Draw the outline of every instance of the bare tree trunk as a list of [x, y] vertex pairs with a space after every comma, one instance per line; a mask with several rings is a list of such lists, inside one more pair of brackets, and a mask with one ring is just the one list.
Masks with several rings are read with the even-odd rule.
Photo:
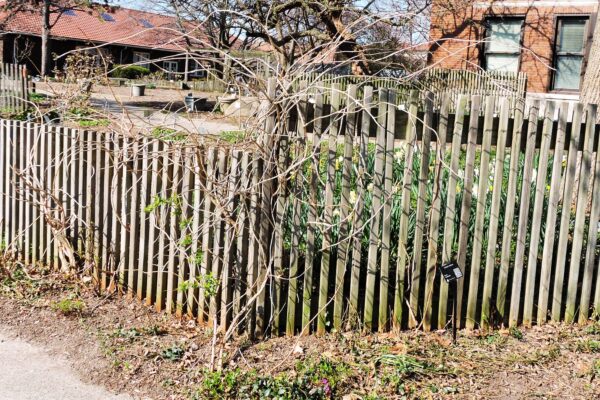
[[587, 104], [600, 104], [600, 11], [597, 16], [591, 47], [583, 80], [581, 87], [580, 101]]
[[42, 7], [42, 18], [41, 49], [41, 66], [40, 73], [43, 77], [47, 76], [49, 71], [50, 35], [50, 0], [44, 0]]

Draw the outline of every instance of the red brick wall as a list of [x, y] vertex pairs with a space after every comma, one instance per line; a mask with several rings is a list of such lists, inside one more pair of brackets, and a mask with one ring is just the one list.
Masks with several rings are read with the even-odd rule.
[[[510, 6], [502, 6], [500, 2], [495, 2], [493, 6], [483, 3], [475, 3], [464, 0], [447, 1], [435, 0], [433, 5], [430, 35], [431, 42], [429, 64], [434, 67], [468, 69], [475, 70], [481, 68], [480, 54], [485, 33], [483, 23], [487, 17], [508, 16], [525, 17], [522, 39], [523, 48], [521, 52], [520, 70], [528, 75], [528, 92], [547, 92], [551, 86], [553, 49], [557, 16], [582, 14], [591, 16], [591, 22], [596, 18], [592, 15], [596, 9], [596, 5], [522, 7]], [[510, 2], [517, 5], [525, 2]]]

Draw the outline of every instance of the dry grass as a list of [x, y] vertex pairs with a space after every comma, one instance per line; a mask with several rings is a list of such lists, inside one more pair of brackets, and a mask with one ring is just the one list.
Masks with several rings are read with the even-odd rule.
[[[374, 399], [378, 398], [467, 399], [518, 399], [522, 398], [591, 399], [600, 396], [596, 375], [600, 373], [600, 325], [578, 326], [548, 325], [527, 330], [511, 330], [492, 332], [461, 332], [457, 346], [451, 344], [448, 332], [410, 332], [362, 335], [355, 333], [336, 333], [321, 337], [272, 338], [263, 342], [250, 342], [242, 337], [226, 346], [222, 371], [210, 372], [206, 370], [210, 356], [210, 331], [190, 321], [181, 321], [117, 297], [107, 298], [97, 297], [92, 290], [74, 279], [60, 279], [46, 271], [40, 274], [18, 269], [2, 280], [0, 303], [0, 329], [46, 345], [49, 351], [65, 352], [84, 379], [103, 384], [114, 390], [157, 399], [270, 398], [278, 393], [281, 398], [319, 398]], [[63, 312], [62, 307], [70, 308], [75, 298], [78, 312]]]

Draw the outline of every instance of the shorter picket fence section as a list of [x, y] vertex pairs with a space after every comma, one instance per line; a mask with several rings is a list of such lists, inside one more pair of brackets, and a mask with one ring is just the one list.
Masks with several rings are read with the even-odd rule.
[[139, 137], [4, 120], [0, 121], [0, 221], [6, 251], [12, 251], [27, 263], [42, 263], [90, 274], [101, 291], [116, 290], [156, 308], [191, 318], [232, 335], [244, 331], [255, 337], [349, 329], [384, 330], [421, 327], [426, 330], [446, 327], [450, 318], [449, 289], [438, 272], [439, 265], [455, 259], [465, 274], [458, 286], [458, 320], [466, 328], [568, 321], [585, 322], [600, 306], [598, 222], [600, 218], [600, 160], [596, 106], [577, 105], [569, 117], [567, 104], [548, 103], [542, 116], [535, 101], [525, 116], [521, 109], [510, 110], [510, 101], [493, 97], [461, 97], [450, 115], [450, 96], [443, 98], [439, 112], [434, 112], [431, 96], [426, 96], [425, 111], [420, 111], [414, 94], [406, 110], [397, 109], [394, 90], [365, 88], [359, 101], [352, 85], [344, 92], [334, 90], [327, 105], [322, 92], [314, 93], [314, 100], [301, 99], [284, 121], [270, 117], [260, 143], [216, 144], [195, 136]]
[[21, 112], [28, 108], [28, 103], [29, 81], [25, 65], [9, 64], [0, 64], [0, 110], [6, 114]]

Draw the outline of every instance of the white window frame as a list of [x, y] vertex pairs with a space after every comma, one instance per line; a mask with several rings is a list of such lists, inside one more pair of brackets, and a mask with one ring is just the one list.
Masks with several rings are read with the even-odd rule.
[[133, 54], [133, 64], [136, 65], [149, 68], [150, 64], [150, 54], [151, 53], [147, 52], [134, 51]]
[[[165, 60], [167, 61], [163, 61], [163, 68], [169, 80], [174, 79], [175, 79], [176, 75], [179, 74], [179, 63], [176, 61]], [[171, 68], [174, 64], [175, 66], [175, 71], [172, 71]]]
[[[483, 60], [486, 71], [490, 71], [488, 63], [488, 55], [500, 55], [515, 56], [517, 59], [517, 67], [515, 72], [520, 71], [521, 61], [521, 46], [523, 38], [523, 30], [525, 18], [517, 15], [504, 18], [492, 17], [486, 19], [486, 42], [483, 50]], [[517, 21], [521, 23], [521, 27], [518, 47], [513, 51], [494, 51], [490, 50], [491, 44], [491, 40], [490, 40], [492, 31], [491, 24], [496, 23], [508, 22], [509, 21]]]

